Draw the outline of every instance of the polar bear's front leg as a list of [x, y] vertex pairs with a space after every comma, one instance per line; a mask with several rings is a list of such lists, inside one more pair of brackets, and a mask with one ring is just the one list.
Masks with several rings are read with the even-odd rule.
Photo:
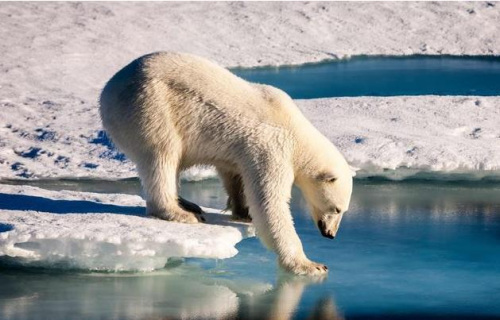
[[244, 189], [253, 222], [258, 236], [265, 245], [276, 252], [278, 256], [279, 264], [287, 271], [300, 275], [321, 275], [327, 273], [327, 266], [313, 262], [306, 257], [300, 240], [295, 230], [289, 206], [289, 202], [291, 195], [291, 189], [294, 181], [293, 170], [281, 161], [276, 161], [274, 166], [272, 161], [265, 161], [269, 163], [252, 166], [247, 171], [242, 173]]

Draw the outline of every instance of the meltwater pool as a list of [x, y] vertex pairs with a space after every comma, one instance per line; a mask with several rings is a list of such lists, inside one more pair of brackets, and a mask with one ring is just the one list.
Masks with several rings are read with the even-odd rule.
[[418, 56], [396, 57], [386, 56], [356, 57], [344, 60], [337, 60], [320, 63], [276, 68], [272, 67], [247, 69], [232, 69], [235, 73], [249, 81], [273, 85], [285, 91], [294, 99], [305, 99], [331, 97], [356, 96], [387, 96], [410, 95], [464, 95], [487, 96], [500, 95], [500, 57], [424, 56]]

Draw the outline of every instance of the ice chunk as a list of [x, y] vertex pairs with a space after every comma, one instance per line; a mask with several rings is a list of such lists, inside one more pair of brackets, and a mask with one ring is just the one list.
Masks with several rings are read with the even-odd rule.
[[55, 192], [32, 187], [0, 185], [1, 202], [0, 207], [0, 256], [7, 256], [17, 259], [17, 263], [44, 266], [62, 266], [68, 268], [123, 271], [128, 270], [136, 270], [147, 271], [162, 268], [170, 257], [228, 258], [237, 254], [236, 244], [244, 238], [253, 235], [253, 230], [249, 224], [232, 221], [230, 215], [217, 210], [205, 208], [207, 223], [193, 225], [169, 222], [144, 216], [144, 202], [140, 197], [120, 194], [101, 194], [69, 191]]

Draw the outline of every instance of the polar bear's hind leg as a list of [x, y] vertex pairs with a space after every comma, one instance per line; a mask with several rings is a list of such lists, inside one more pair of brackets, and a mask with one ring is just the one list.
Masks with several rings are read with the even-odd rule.
[[249, 210], [246, 201], [244, 193], [243, 184], [241, 175], [237, 174], [237, 173], [221, 169], [218, 169], [219, 174], [228, 195], [227, 207], [231, 210], [233, 218], [236, 220], [244, 221], [248, 221], [248, 222], [252, 220], [249, 214]]
[[138, 172], [146, 195], [147, 214], [154, 217], [169, 221], [185, 223], [196, 223], [205, 220], [184, 208], [180, 205], [177, 193], [177, 172], [178, 161], [175, 161], [174, 152], [171, 151], [168, 155], [163, 154], [150, 155], [147, 157], [148, 161], [144, 161], [137, 163]]
[[202, 214], [204, 213], [200, 206], [185, 199], [179, 196], [178, 198], [178, 202], [179, 204], [183, 209], [196, 214]]

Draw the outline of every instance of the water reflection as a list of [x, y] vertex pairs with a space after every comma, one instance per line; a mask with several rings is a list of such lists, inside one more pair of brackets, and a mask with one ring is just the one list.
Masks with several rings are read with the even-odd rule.
[[[355, 184], [349, 214], [364, 214], [377, 211], [383, 214], [387, 220], [401, 219], [406, 213], [425, 212], [431, 213], [432, 219], [451, 219], [457, 211], [462, 215], [473, 215], [480, 214], [485, 223], [500, 211], [500, 185], [493, 183], [469, 182], [434, 182], [424, 181], [400, 182], [357, 180]], [[43, 180], [29, 181], [5, 180], [1, 183], [30, 185], [53, 190], [68, 190], [107, 193], [141, 194], [141, 187], [138, 179], [130, 179], [114, 181], [96, 180]], [[226, 204], [226, 195], [220, 183], [216, 178], [199, 182], [185, 182], [181, 184], [180, 192], [182, 196], [206, 207], [225, 208]], [[307, 214], [307, 206], [298, 189], [294, 188], [291, 207], [302, 214]]]
[[268, 293], [258, 297], [252, 301], [244, 301], [241, 305], [238, 315], [234, 318], [241, 319], [271, 319], [285, 320], [294, 318], [323, 320], [330, 319], [332, 320], [343, 319], [337, 308], [333, 299], [330, 294], [320, 297], [312, 304], [310, 309], [301, 310], [299, 314], [298, 307], [304, 294], [306, 287], [312, 285], [318, 285], [326, 279], [309, 279], [301, 277], [282, 276], [278, 281], [277, 287]]
[[[212, 277], [201, 270], [184, 265], [173, 269], [151, 274], [138, 275], [130, 274], [59, 274], [27, 271], [3, 270], [0, 276], [0, 319], [31, 319], [35, 318], [54, 319], [241, 319], [291, 319], [297, 312], [297, 307], [307, 286], [314, 285], [311, 280], [286, 276], [281, 278], [275, 287], [269, 284], [242, 280]], [[343, 319], [338, 314], [333, 299], [327, 296], [319, 299], [312, 309], [304, 311], [310, 319]]]
[[[486, 221], [490, 215], [500, 214], [500, 185], [496, 184], [464, 183], [466, 184], [435, 182], [402, 182], [398, 183], [392, 182], [371, 182], [362, 180], [355, 183], [352, 197], [351, 206], [348, 214], [364, 214], [378, 212], [382, 213], [388, 220], [399, 219], [406, 214], [430, 212], [433, 218], [441, 216], [445, 219], [450, 219], [455, 212], [464, 215], [471, 215], [481, 214]], [[292, 206], [305, 213], [307, 208], [305, 201], [301, 196], [299, 190], [294, 189]]]

